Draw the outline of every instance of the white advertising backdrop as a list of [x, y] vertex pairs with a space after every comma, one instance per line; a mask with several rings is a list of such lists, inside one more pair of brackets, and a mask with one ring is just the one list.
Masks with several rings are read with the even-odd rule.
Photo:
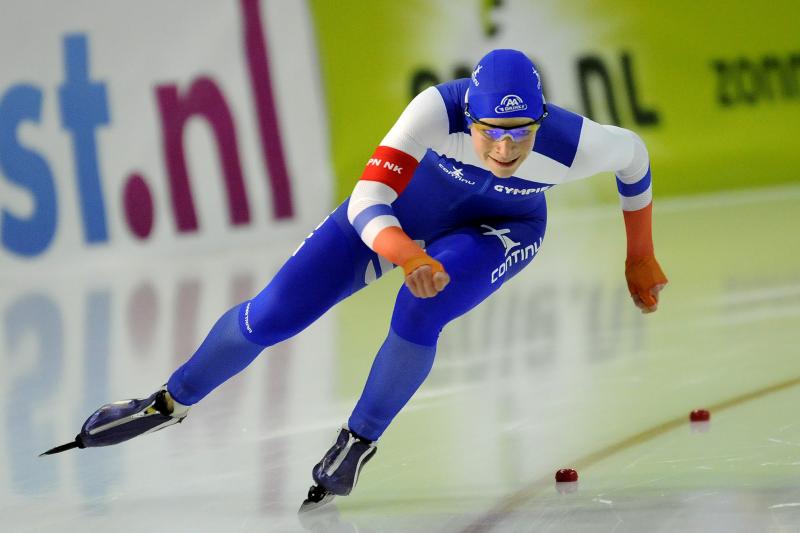
[[[0, 195], [0, 263], [4, 272], [37, 271], [140, 260], [266, 244], [285, 237], [296, 239], [315, 226], [330, 211], [333, 190], [328, 149], [327, 128], [313, 31], [305, 3], [243, 0], [236, 2], [145, 1], [135, 3], [83, 1], [67, 3], [5, 1], [2, 10], [15, 16], [0, 16]], [[235, 210], [247, 216], [233, 223], [226, 185], [240, 185]], [[188, 229], [177, 212], [192, 204], [197, 224]], [[189, 183], [189, 193], [174, 188], [181, 183]], [[181, 158], [188, 179], [181, 181]], [[274, 184], [284, 178], [289, 191]], [[234, 177], [238, 160], [241, 180]]]

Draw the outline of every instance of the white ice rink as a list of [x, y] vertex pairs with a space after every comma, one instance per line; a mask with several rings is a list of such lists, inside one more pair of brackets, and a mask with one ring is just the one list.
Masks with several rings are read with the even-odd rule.
[[[629, 301], [623, 275], [624, 231], [618, 207], [602, 205], [589, 211], [559, 208], [557, 194], [551, 195], [551, 219], [543, 250], [534, 264], [481, 306], [445, 329], [432, 375], [386, 433], [353, 494], [300, 520], [296, 512], [312, 480], [309, 473], [354, 405], [386, 329], [399, 279], [396, 272], [351, 298], [295, 339], [266, 351], [253, 365], [194, 408], [185, 424], [111, 448], [72, 451], [40, 459], [36, 454], [73, 438], [88, 414], [106, 401], [151, 394], [197, 346], [215, 319], [228, 307], [256, 292], [298, 243], [287, 242], [269, 249], [217, 257], [187, 257], [169, 264], [134, 263], [122, 270], [84, 268], [50, 275], [4, 277], [0, 282], [0, 428], [0, 531], [5, 532], [429, 532], [800, 532], [800, 255], [800, 187], [688, 199], [656, 200], [656, 252], [671, 282], [658, 313], [643, 318]], [[557, 490], [552, 474], [563, 466], [577, 468], [581, 479], [573, 492]], [[691, 427], [687, 413], [702, 406], [713, 411], [709, 426]]]

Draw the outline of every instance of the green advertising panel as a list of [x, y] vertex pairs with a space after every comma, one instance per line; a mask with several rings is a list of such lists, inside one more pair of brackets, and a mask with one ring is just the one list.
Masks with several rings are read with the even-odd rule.
[[[393, 2], [382, 0], [365, 3], [312, 0], [329, 116], [338, 198], [347, 196], [377, 144], [412, 97], [428, 85], [468, 75], [474, 63], [489, 49], [502, 47], [517, 48], [529, 54], [541, 68], [547, 99], [598, 121], [633, 129], [645, 139], [651, 155], [656, 197], [754, 187], [798, 181], [800, 146], [795, 134], [800, 117], [800, 35], [797, 31], [800, 4], [786, 0], [771, 2], [768, 9], [756, 3], [671, 2], [667, 4], [630, 1], [537, 2], [520, 0]], [[594, 179], [563, 193], [574, 202], [617, 201], [612, 179]]]
[[[792, 321], [796, 321], [797, 253], [766, 238], [798, 216], [797, 187], [737, 193], [713, 199], [679, 196], [798, 182], [800, 154], [795, 134], [800, 113], [800, 38], [796, 29], [800, 5], [782, 0], [769, 7], [748, 3], [673, 2], [663, 5], [630, 1], [516, 1], [336, 2], [312, 0], [325, 90], [339, 200], [349, 194], [370, 155], [412, 97], [428, 85], [469, 75], [475, 62], [492, 48], [517, 48], [529, 54], [539, 66], [547, 99], [602, 123], [616, 124], [640, 133], [650, 150], [657, 213], [655, 235], [658, 255], [671, 281], [658, 314], [643, 318], [630, 302], [623, 276], [625, 247], [622, 217], [614, 204], [595, 209], [552, 209], [550, 217], [551, 236], [533, 268], [446, 329], [439, 343], [435, 368], [410, 405], [397, 417], [403, 432], [388, 432], [381, 444], [382, 468], [401, 473], [380, 487], [367, 476], [360, 485], [361, 502], [403, 501], [404, 490], [448, 506], [472, 504], [468, 498], [440, 501], [445, 479], [494, 479], [480, 490], [507, 493], [534, 470], [520, 470], [519, 453], [554, 461], [579, 457], [579, 443], [590, 441], [592, 450], [617, 449], [608, 464], [616, 467], [629, 456], [614, 439], [654, 427], [682, 412], [686, 404], [726, 401], [783, 380], [793, 361]], [[535, 433], [515, 451], [497, 449], [468, 471], [436, 459], [432, 446], [455, 456], [465, 443], [457, 435], [466, 433], [455, 413], [474, 412], [473, 423], [512, 427], [514, 410], [536, 410], [547, 391], [519, 385], [522, 397], [511, 396], [515, 365], [527, 365], [548, 376], [573, 376], [576, 359], [591, 361], [591, 370], [574, 390], [559, 390], [567, 423], [560, 431]], [[385, 337], [402, 272], [396, 271], [339, 305], [341, 363], [336, 382], [347, 406], [361, 390], [375, 352]], [[609, 175], [564, 185], [547, 194], [553, 204], [582, 206], [618, 201], [614, 178]], [[693, 443], [684, 431], [669, 444], [675, 457], [692, 457]], [[677, 380], [667, 394], [653, 394], [667, 376]], [[646, 379], [622, 383], [631, 367]], [[546, 488], [555, 495], [550, 476]]]

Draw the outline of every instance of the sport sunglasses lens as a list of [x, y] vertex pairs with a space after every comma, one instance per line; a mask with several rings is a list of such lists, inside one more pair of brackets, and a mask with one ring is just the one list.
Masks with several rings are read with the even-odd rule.
[[488, 137], [494, 141], [498, 141], [507, 135], [511, 137], [514, 142], [519, 142], [528, 138], [534, 130], [529, 127], [524, 127], [520, 128], [511, 129], [491, 128], [482, 129]]

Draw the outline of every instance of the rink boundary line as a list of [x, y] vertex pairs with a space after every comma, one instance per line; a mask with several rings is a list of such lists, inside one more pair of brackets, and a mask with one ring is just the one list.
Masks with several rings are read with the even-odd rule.
[[[491, 531], [501, 521], [518, 507], [534, 498], [539, 493], [554, 484], [553, 475], [548, 475], [531, 483], [501, 500], [496, 506], [484, 513], [463, 530], [462, 533], [474, 533]], [[627, 437], [620, 441], [609, 445], [602, 449], [584, 456], [578, 459], [572, 463], [578, 471], [589, 467], [626, 449], [634, 447], [690, 423], [686, 414]], [[761, 388], [706, 407], [712, 414], [800, 385], [800, 375], [791, 379]]]

